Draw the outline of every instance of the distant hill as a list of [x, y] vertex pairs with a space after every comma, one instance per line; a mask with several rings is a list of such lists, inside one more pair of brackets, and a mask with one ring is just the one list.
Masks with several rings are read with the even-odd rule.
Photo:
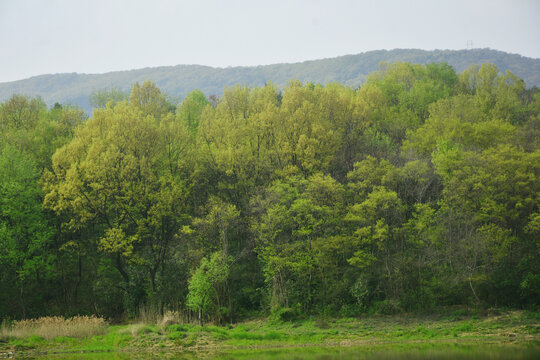
[[218, 68], [196, 65], [184, 65], [149, 68], [100, 74], [82, 74], [74, 73], [43, 75], [19, 81], [0, 83], [0, 103], [16, 93], [34, 96], [39, 94], [49, 106], [56, 102], [75, 104], [90, 112], [89, 96], [92, 92], [113, 87], [126, 91], [137, 81], [151, 80], [172, 97], [182, 99], [186, 94], [195, 89], [200, 89], [207, 95], [221, 95], [224, 88], [235, 84], [262, 85], [267, 82], [271, 82], [281, 87], [285, 86], [289, 80], [296, 79], [318, 83], [339, 82], [354, 87], [361, 85], [368, 74], [378, 69], [379, 62], [408, 62], [415, 63], [446, 62], [460, 72], [472, 64], [493, 63], [503, 72], [510, 70], [525, 81], [528, 87], [540, 86], [540, 60], [488, 49], [458, 50], [439, 50], [429, 51], [414, 49], [397, 49], [372, 51], [354, 55], [349, 55], [332, 58], [288, 64], [279, 64], [251, 67], [238, 67]]

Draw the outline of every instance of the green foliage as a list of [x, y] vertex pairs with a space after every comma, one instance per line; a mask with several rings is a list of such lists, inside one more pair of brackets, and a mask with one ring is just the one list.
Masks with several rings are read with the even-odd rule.
[[540, 274], [527, 273], [524, 278], [520, 284], [520, 287], [522, 292], [522, 296], [526, 298], [534, 298], [540, 295]]
[[[297, 306], [292, 308], [290, 307], [281, 307], [273, 309], [269, 317], [270, 320], [276, 322], [289, 322], [297, 320], [303, 315], [301, 310], [301, 306]], [[299, 305], [301, 304], [296, 304]]]
[[208, 100], [200, 90], [196, 90], [189, 93], [178, 107], [177, 112], [177, 117], [179, 121], [185, 123], [192, 132], [196, 133], [200, 120], [201, 115], [203, 111], [206, 106], [210, 105], [210, 102]]
[[166, 330], [169, 332], [182, 332], [187, 330], [187, 328], [185, 325], [177, 324], [173, 324], [168, 326], [167, 326]]
[[152, 115], [155, 119], [159, 119], [168, 112], [171, 107], [165, 96], [157, 86], [148, 80], [141, 85], [137, 81], [133, 87], [129, 99], [130, 104], [141, 111], [143, 116]]
[[402, 309], [398, 301], [392, 300], [384, 300], [374, 304], [374, 308], [375, 312], [381, 314], [385, 315], [389, 315], [396, 314], [402, 311]]
[[[38, 274], [45, 278], [52, 276], [52, 264], [55, 255], [47, 251], [53, 232], [47, 222], [46, 214], [41, 210], [41, 192], [38, 186], [39, 173], [34, 161], [25, 154], [6, 144], [0, 151], [0, 265], [4, 274], [1, 279], [9, 279], [8, 274], [13, 274], [13, 283], [19, 290], [18, 302], [24, 317], [27, 313], [26, 294], [25, 288], [29, 280]], [[0, 299], [6, 303], [10, 300], [3, 296], [9, 296], [9, 292], [2, 292]]]
[[169, 332], [171, 333], [167, 334], [167, 338], [174, 341], [176, 340], [185, 338], [187, 336], [186, 333], [179, 331], [175, 331], [173, 332]]
[[11, 96], [11, 98], [2, 104], [0, 108], [0, 128], [3, 132], [9, 129], [20, 129], [22, 128], [27, 130], [35, 126], [38, 121], [41, 113], [46, 109], [46, 105], [40, 97], [33, 98], [29, 98], [26, 96], [15, 94]]
[[189, 282], [189, 292], [186, 299], [186, 303], [187, 307], [198, 314], [200, 324], [203, 325], [204, 317], [206, 317], [209, 310], [214, 313], [219, 312], [219, 296], [217, 287], [228, 279], [229, 271], [229, 259], [224, 257], [221, 253], [214, 253], [209, 259], [203, 258], [200, 265], [193, 274]]
[[[384, 64], [357, 89], [335, 83], [324, 85], [292, 81], [282, 90], [270, 83], [262, 87], [236, 86], [225, 90], [223, 98], [206, 98], [201, 90], [189, 93], [177, 107], [154, 83], [135, 84], [128, 98], [116, 90], [95, 93], [96, 108], [90, 120], [76, 107], [58, 104], [48, 110], [41, 100], [16, 95], [0, 106], [0, 312], [0, 316], [17, 318], [45, 314], [99, 313], [120, 321], [150, 313], [155, 320], [165, 313], [175, 313], [174, 322], [196, 318], [221, 324], [262, 312], [283, 323], [304, 316], [357, 316], [367, 312], [390, 314], [403, 311], [431, 311], [440, 306], [465, 305], [480, 308], [498, 306], [537, 308], [539, 295], [540, 198], [538, 128], [540, 96], [510, 72], [503, 74], [493, 65], [474, 66], [458, 75], [448, 64]], [[168, 330], [176, 344], [196, 344], [207, 330], [183, 337], [187, 330], [178, 326]], [[248, 341], [254, 336], [247, 330], [233, 339]], [[431, 329], [417, 328], [415, 335], [431, 337]], [[228, 335], [210, 329], [213, 338], [223, 340]]]

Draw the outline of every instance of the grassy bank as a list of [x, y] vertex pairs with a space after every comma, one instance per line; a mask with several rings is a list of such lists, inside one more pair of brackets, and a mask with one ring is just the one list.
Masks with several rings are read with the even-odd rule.
[[[0, 354], [12, 353], [17, 354], [88, 352], [126, 352], [130, 353], [153, 352], [176, 352], [180, 351], [201, 352], [232, 349], [266, 349], [286, 347], [335, 346], [372, 346], [380, 344], [398, 344], [474, 342], [498, 344], [503, 343], [517, 343], [540, 347], [540, 314], [514, 311], [484, 317], [456, 314], [429, 316], [408, 315], [336, 319], [312, 318], [289, 322], [276, 322], [260, 319], [256, 319], [229, 326], [178, 324], [138, 324], [101, 326], [98, 320], [91, 320], [95, 334], [81, 332], [58, 335], [58, 323], [53, 324], [50, 331], [36, 325], [37, 321], [23, 331], [24, 324], [18, 324], [19, 328], [4, 325], [0, 334]], [[80, 330], [80, 323], [76, 326]]]

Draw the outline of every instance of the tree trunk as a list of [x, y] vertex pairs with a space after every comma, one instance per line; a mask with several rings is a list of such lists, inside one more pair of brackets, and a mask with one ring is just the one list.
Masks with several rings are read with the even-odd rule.
[[199, 319], [199, 324], [202, 328], [203, 325], [202, 314], [202, 309], [199, 309], [198, 317]]
[[80, 252], [78, 252], [78, 272], [77, 281], [75, 284], [73, 292], [73, 302], [74, 304], [78, 304], [78, 290], [82, 280], [82, 261]]
[[469, 278], [469, 284], [476, 301], [477, 306], [478, 305], [480, 304], [480, 300], [477, 295], [472, 284], [472, 279], [470, 275]]
[[20, 293], [20, 302], [22, 313], [23, 319], [26, 319], [26, 313], [24, 295], [24, 280], [21, 280]]
[[127, 273], [124, 269], [122, 264], [120, 254], [117, 254], [116, 257], [116, 267], [117, 269], [120, 273], [126, 284], [127, 286], [129, 283], [129, 277]]
[[150, 270], [151, 286], [154, 297], [156, 294], [156, 288], [155, 279], [157, 271], [157, 269], [155, 268], [153, 268]]
[[229, 314], [229, 319], [230, 323], [233, 323], [233, 315], [232, 298], [230, 288], [228, 284], [228, 278], [227, 280], [227, 290], [228, 296]]

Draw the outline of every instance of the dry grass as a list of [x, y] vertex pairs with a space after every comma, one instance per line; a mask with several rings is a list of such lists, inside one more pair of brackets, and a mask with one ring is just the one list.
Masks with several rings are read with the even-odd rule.
[[185, 313], [177, 310], [166, 310], [162, 315], [156, 307], [141, 306], [139, 310], [139, 314], [137, 318], [135, 318], [133, 322], [125, 328], [121, 330], [121, 332], [131, 334], [134, 338], [144, 333], [157, 332], [164, 332], [170, 324], [185, 324], [188, 322]]
[[186, 313], [182, 311], [169, 309], [162, 313], [158, 307], [154, 306], [143, 305], [139, 309], [139, 313], [137, 317], [134, 322], [136, 324], [152, 324], [156, 325], [167, 326], [172, 324], [185, 323], [189, 322], [189, 319]]
[[78, 316], [67, 318], [56, 316], [54, 317], [43, 317], [34, 319], [15, 321], [11, 324], [3, 323], [0, 329], [0, 337], [4, 338], [8, 337], [23, 338], [31, 336], [39, 336], [47, 340], [51, 340], [57, 337], [62, 336], [74, 337], [79, 338], [105, 334], [108, 324], [103, 318], [94, 316]]
[[184, 314], [177, 311], [166, 311], [164, 315], [162, 317], [159, 322], [159, 324], [166, 327], [167, 326], [173, 324], [178, 324], [187, 323], [186, 318]]
[[139, 309], [138, 317], [135, 319], [135, 323], [146, 324], [156, 324], [159, 322], [161, 318], [161, 314], [159, 308], [156, 306], [146, 305], [142, 305]]

